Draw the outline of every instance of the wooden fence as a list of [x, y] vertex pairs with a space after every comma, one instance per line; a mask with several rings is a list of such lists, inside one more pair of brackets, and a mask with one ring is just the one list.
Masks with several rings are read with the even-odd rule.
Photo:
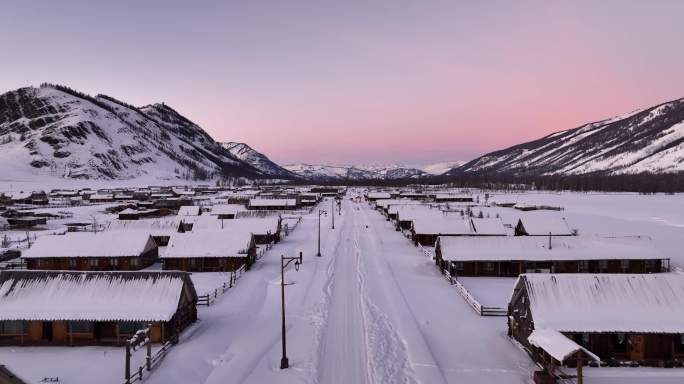
[[[142, 381], [144, 377], [144, 372], [148, 372], [147, 375], [151, 374], [152, 369], [158, 365], [172, 347], [178, 343], [178, 334], [161, 345], [159, 349], [153, 354], [151, 341], [149, 337], [150, 331], [150, 325], [146, 328], [138, 331], [131, 339], [127, 341], [126, 347], [125, 378], [122, 384], [131, 384]], [[131, 371], [130, 361], [133, 353], [141, 349], [146, 346], [146, 354], [145, 363], [132, 372]]]
[[218, 296], [223, 294], [230, 289], [236, 285], [238, 277], [239, 279], [245, 271], [245, 264], [238, 269], [238, 270], [230, 272], [230, 278], [228, 282], [222, 283], [221, 287], [217, 288], [212, 292], [204, 295], [198, 296], [197, 306], [208, 306], [212, 305]]
[[443, 274], [456, 289], [470, 307], [474, 309], [477, 314], [481, 316], [507, 316], [507, 309], [499, 307], [487, 306], [482, 305], [463, 284], [459, 281], [446, 269], [441, 270]]

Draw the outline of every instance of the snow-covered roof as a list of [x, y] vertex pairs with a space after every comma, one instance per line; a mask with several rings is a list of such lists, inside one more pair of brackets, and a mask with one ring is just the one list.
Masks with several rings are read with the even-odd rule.
[[557, 236], [573, 235], [573, 231], [568, 224], [565, 218], [554, 215], [542, 214], [529, 214], [521, 217], [518, 221], [522, 223], [526, 233], [533, 236], [541, 236], [550, 234]]
[[172, 235], [164, 252], [161, 258], [185, 258], [208, 257], [246, 257], [252, 238], [252, 234], [248, 231], [243, 230], [237, 231], [213, 230], [202, 230], [182, 233], [176, 233]]
[[567, 358], [581, 350], [591, 358], [600, 362], [600, 358], [585, 348], [581, 346], [556, 330], [548, 329], [535, 329], [528, 338], [528, 341], [534, 346], [541, 348], [558, 361], [562, 363]]
[[459, 215], [453, 214], [448, 214], [438, 211], [434, 211], [434, 213], [429, 215], [421, 215], [413, 219], [413, 229], [416, 234], [431, 234], [454, 235], [467, 235], [474, 234], [469, 220], [463, 218]]
[[38, 237], [33, 245], [21, 255], [24, 258], [77, 257], [121, 257], [138, 256], [155, 245], [148, 232], [136, 231], [105, 231], [96, 233], [90, 232], [69, 232], [63, 235], [51, 235]]
[[119, 215], [123, 214], [125, 215], [138, 214], [142, 213], [137, 210], [131, 208], [127, 208], [122, 211], [119, 212]]
[[200, 215], [200, 213], [201, 207], [197, 206], [181, 206], [178, 212], [178, 216], [196, 216]]
[[211, 209], [210, 215], [234, 215], [238, 212], [244, 210], [244, 206], [237, 204], [223, 204], [221, 205], [214, 205]]
[[409, 199], [380, 199], [375, 202], [376, 206], [376, 207], [387, 208], [391, 205], [398, 205], [417, 204], [421, 204], [418, 201]]
[[256, 235], [265, 235], [269, 233], [274, 234], [278, 231], [279, 217], [275, 216], [263, 217], [254, 217], [224, 220], [219, 219], [214, 216], [199, 216], [194, 222], [192, 231], [201, 230], [217, 230], [234, 231], [252, 233]]
[[391, 197], [390, 193], [386, 192], [368, 192], [366, 196], [370, 199], [387, 199], [391, 198]]
[[505, 228], [501, 219], [497, 218], [472, 218], [472, 223], [475, 233], [479, 235], [506, 235], [507, 233]]
[[410, 221], [414, 218], [419, 217], [425, 215], [433, 215], [442, 214], [440, 210], [429, 206], [430, 205], [403, 205], [401, 206], [396, 206], [397, 218], [400, 221]]
[[101, 321], [169, 321], [176, 311], [185, 284], [188, 284], [194, 296], [194, 288], [187, 272], [83, 272], [61, 271], [2, 271], [0, 275], [0, 320], [30, 320], [41, 321], [64, 320]]
[[537, 261], [564, 260], [599, 260], [622, 259], [662, 259], [663, 257], [657, 250], [650, 239], [638, 237], [610, 237], [588, 236], [552, 237], [550, 250], [548, 237], [502, 236], [489, 236], [479, 237], [440, 237], [438, 241], [443, 259], [449, 261]]
[[655, 274], [522, 274], [515, 285], [517, 289], [524, 284], [528, 293], [530, 308], [536, 329], [551, 329], [563, 332], [623, 332], [658, 333], [684, 333], [684, 275], [677, 273], [659, 273]]
[[268, 199], [254, 198], [249, 200], [249, 206], [259, 207], [281, 206], [285, 207], [296, 206], [297, 204], [296, 199]]
[[133, 220], [112, 220], [108, 225], [107, 229], [111, 231], [126, 231], [146, 233], [155, 236], [168, 236], [172, 233], [177, 232], [181, 221], [188, 221], [189, 217], [170, 216], [169, 217]]

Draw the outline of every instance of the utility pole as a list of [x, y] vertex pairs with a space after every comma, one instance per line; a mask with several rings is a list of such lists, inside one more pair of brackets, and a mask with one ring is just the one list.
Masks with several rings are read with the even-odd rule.
[[295, 270], [298, 271], [300, 266], [303, 262], [302, 253], [301, 251], [299, 257], [286, 257], [283, 255], [281, 255], [281, 298], [282, 320], [281, 333], [282, 331], [282, 356], [281, 360], [280, 369], [284, 369], [289, 368], [289, 361], [287, 357], [286, 350], [286, 334], [285, 311], [285, 286], [291, 284], [285, 284], [284, 273], [285, 268], [293, 261], [294, 261]]
[[319, 209], [318, 214], [318, 249], [317, 256], [320, 257], [321, 255], [320, 247], [321, 239], [321, 215], [323, 214], [327, 214], [326, 211], [322, 210]]
[[333, 231], [335, 229], [334, 218], [335, 217], [334, 213], [335, 209], [334, 204], [334, 199], [335, 198], [331, 199], [331, 209], [332, 223], [332, 227]]

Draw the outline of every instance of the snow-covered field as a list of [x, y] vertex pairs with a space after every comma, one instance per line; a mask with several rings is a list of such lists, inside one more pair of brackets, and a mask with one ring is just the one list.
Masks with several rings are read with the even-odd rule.
[[[535, 366], [528, 356], [507, 338], [505, 317], [479, 317], [439, 273], [432, 261], [366, 203], [354, 203], [346, 199], [340, 215], [335, 217], [335, 230], [330, 228], [330, 216], [322, 216], [321, 257], [315, 257], [318, 222], [317, 213], [305, 215], [295, 230], [272, 249], [238, 280], [236, 287], [219, 296], [213, 306], [199, 308], [199, 321], [184, 332], [179, 343], [144, 382], [149, 383], [454, 383], [530, 383]], [[684, 195], [643, 196], [632, 194], [525, 193], [493, 196], [492, 200], [558, 205], [566, 209], [560, 213], [583, 234], [650, 235], [659, 249], [677, 265], [684, 265], [684, 257], [677, 247], [684, 232]], [[0, 361], [31, 384], [40, 382], [43, 377], [60, 376], [60, 384], [119, 383], [123, 378], [124, 349], [97, 347], [1, 347]], [[620, 368], [587, 369], [586, 383], [665, 383], [684, 382], [684, 369]], [[462, 282], [483, 305], [506, 306], [513, 279], [479, 278], [462, 278]], [[280, 321], [280, 255], [296, 256], [302, 250], [305, 261], [298, 272], [290, 265], [286, 271], [286, 294], [287, 324], [287, 354], [292, 368], [280, 371], [281, 346]], [[192, 277], [200, 295], [220, 286], [227, 274], [194, 273]], [[497, 209], [505, 223], [520, 211]]]

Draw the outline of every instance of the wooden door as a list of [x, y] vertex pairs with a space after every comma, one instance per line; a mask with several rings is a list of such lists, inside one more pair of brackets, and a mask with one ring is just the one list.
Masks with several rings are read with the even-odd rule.
[[49, 322], [43, 322], [42, 325], [42, 335], [41, 339], [44, 341], [51, 342], [53, 339], [53, 326], [52, 322], [47, 321]]
[[645, 356], [645, 339], [644, 335], [630, 335], [630, 344], [631, 342], [630, 350], [630, 354], [629, 356], [631, 361], [637, 361], [644, 360]]

